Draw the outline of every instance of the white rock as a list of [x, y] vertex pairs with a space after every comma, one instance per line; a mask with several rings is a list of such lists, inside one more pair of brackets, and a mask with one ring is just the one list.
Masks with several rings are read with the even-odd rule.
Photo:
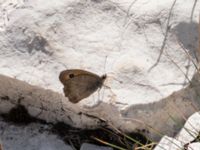
[[196, 143], [192, 143], [188, 145], [188, 150], [199, 150], [200, 148], [200, 143], [198, 142], [194, 142]]
[[[90, 70], [100, 75], [104, 73], [104, 65], [106, 66], [105, 71], [112, 77], [124, 82], [121, 84], [114, 80], [110, 81], [109, 85], [112, 89], [116, 96], [115, 100], [124, 103], [133, 104], [150, 103], [161, 99], [182, 88], [180, 84], [185, 78], [183, 74], [171, 61], [166, 55], [170, 55], [170, 57], [175, 59], [182, 70], [186, 72], [185, 68], [187, 55], [180, 49], [171, 54], [171, 50], [166, 47], [166, 51], [170, 54], [163, 54], [162, 59], [158, 66], [149, 71], [159, 54], [158, 50], [163, 40], [163, 36], [159, 26], [156, 24], [149, 24], [146, 30], [146, 34], [152, 34], [148, 38], [153, 41], [154, 48], [151, 47], [151, 42], [146, 41], [144, 34], [140, 34], [143, 30], [142, 26], [150, 20], [146, 17], [144, 21], [137, 19], [139, 27], [133, 23], [124, 29], [124, 19], [131, 19], [130, 17], [126, 18], [126, 14], [117, 7], [115, 3], [104, 1], [100, 2], [90, 1], [77, 2], [76, 0], [67, 2], [59, 1], [45, 2], [45, 5], [40, 5], [45, 0], [36, 0], [35, 2], [27, 1], [19, 8], [8, 13], [9, 21], [5, 27], [6, 31], [2, 32], [2, 37], [5, 37], [5, 33], [8, 34], [7, 38], [2, 40], [6, 47], [2, 45], [2, 53], [1, 57], [4, 57], [4, 61], [0, 64], [2, 72], [10, 76], [17, 76], [18, 79], [22, 79], [30, 83], [62, 92], [60, 83], [57, 79], [60, 71], [67, 68], [80, 68]], [[160, 13], [164, 8], [167, 2], [163, 1], [158, 4], [163, 6], [151, 14], [152, 16], [156, 13]], [[194, 66], [190, 65], [191, 70], [188, 75], [190, 79], [193, 74]], [[153, 1], [148, 3], [152, 8], [157, 6]], [[136, 4], [136, 6], [145, 9], [142, 2]], [[130, 13], [137, 13], [143, 17], [140, 11], [138, 12], [131, 11]], [[108, 60], [105, 65], [105, 56], [108, 56]], [[172, 42], [170, 46], [175, 46], [178, 44]], [[3, 9], [10, 10], [5, 5]], [[79, 14], [79, 19], [75, 16]], [[177, 21], [172, 18], [172, 22]], [[152, 32], [152, 27], [156, 30]], [[174, 82], [173, 86], [169, 84]], [[113, 15], [108, 15], [112, 12]], [[26, 66], [21, 65], [26, 63]], [[157, 37], [156, 39], [151, 37]]]
[[82, 112], [78, 105], [75, 105], [67, 101], [67, 99], [61, 95], [57, 93], [50, 90], [46, 90], [36, 86], [32, 86], [22, 81], [18, 81], [17, 79], [13, 79], [5, 76], [0, 75], [0, 85], [4, 85], [0, 87], [0, 99], [1, 97], [0, 106], [0, 113], [8, 113], [13, 107], [17, 107], [19, 104], [24, 106], [27, 110], [30, 115], [37, 118], [44, 120], [48, 122], [56, 123], [59, 122], [64, 122], [70, 125], [81, 128], [91, 127], [95, 127], [99, 125], [100, 121], [97, 117], [96, 119], [93, 117], [88, 117], [87, 114], [81, 113]]
[[[195, 68], [188, 56], [179, 46], [178, 41], [187, 49], [189, 56], [195, 59], [195, 53], [197, 40], [197, 19], [200, 12], [195, 8], [192, 18], [191, 15], [193, 4], [188, 0], [177, 2], [173, 9], [169, 24], [170, 30], [162, 56], [158, 64], [152, 68], [159, 56], [164, 37], [171, 6], [174, 1], [170, 0], [157, 1], [153, 0], [143, 0], [137, 1], [134, 5], [132, 0], [128, 0], [121, 2], [90, 0], [77, 1], [77, 0], [64, 1], [60, 0], [54, 0], [46, 2], [45, 0], [23, 1], [19, 1], [6, 0], [0, 2], [0, 23], [0, 42], [0, 72], [5, 75], [19, 79], [40, 87], [62, 93], [62, 86], [57, 78], [61, 70], [72, 68], [78, 68], [88, 70], [100, 75], [107, 73], [108, 78], [105, 84], [111, 89], [102, 88], [99, 95], [97, 92], [76, 106], [65, 103], [65, 108], [72, 107], [75, 112], [82, 112], [99, 117], [126, 131], [132, 131], [136, 129], [149, 128], [146, 126], [151, 126], [163, 133], [172, 136], [179, 130], [180, 124], [174, 122], [170, 116], [172, 116], [182, 124], [184, 121], [181, 114], [177, 113], [176, 109], [181, 108], [181, 110], [187, 117], [196, 111], [191, 104], [198, 106], [198, 95], [195, 88], [189, 85], [189, 80], [194, 76]], [[31, 114], [38, 114], [42, 105], [40, 102], [44, 103], [48, 110], [56, 110], [56, 113], [48, 112], [43, 113], [40, 117], [50, 121], [62, 120], [69, 121], [65, 115], [57, 113], [61, 106], [57, 108], [60, 99], [67, 100], [57, 94], [43, 91], [39, 92], [39, 87], [34, 97], [23, 95], [30, 98], [25, 100], [23, 104], [28, 107], [33, 104], [34, 106], [28, 108]], [[13, 83], [16, 89], [12, 91], [12, 86], [6, 85], [10, 89], [5, 89], [1, 94], [9, 93], [14, 97], [15, 105], [19, 94], [19, 90], [26, 91], [24, 87], [17, 88], [17, 84]], [[88, 124], [95, 123], [95, 121], [81, 119], [71, 112], [69, 116], [74, 120], [72, 122], [78, 121], [76, 125]], [[13, 105], [4, 101], [1, 106], [6, 106], [0, 111], [7, 111], [5, 107], [10, 109]], [[150, 136], [157, 138], [159, 137], [149, 129]], [[94, 108], [88, 109], [94, 101]], [[198, 2], [196, 8], [200, 8]], [[100, 105], [95, 105], [100, 101]], [[46, 103], [43, 98], [48, 101]], [[35, 99], [37, 102], [33, 103]]]
[[16, 126], [0, 121], [1, 143], [3, 146], [3, 150], [50, 150], [57, 150], [59, 147], [59, 150], [74, 150], [70, 147], [72, 146], [67, 145], [60, 139], [55, 135], [51, 134], [44, 130], [49, 128], [46, 126], [41, 125], [37, 124], [31, 124], [28, 126]]
[[[193, 115], [188, 118], [185, 124], [181, 130], [174, 138], [170, 137], [164, 136], [156, 147], [155, 150], [164, 149], [174, 148], [175, 149], [176, 146], [180, 146], [180, 150], [182, 146], [183, 147], [187, 147], [188, 150], [199, 150], [200, 146], [200, 143], [198, 142], [192, 142], [196, 139], [200, 132], [200, 116], [199, 112], [197, 112], [193, 114]], [[173, 145], [172, 147], [170, 146]], [[173, 147], [174, 145], [175, 147]]]
[[200, 112], [197, 112], [194, 114], [190, 117], [189, 117], [184, 126], [176, 137], [176, 139], [177, 139], [182, 142], [186, 144], [186, 143], [190, 143], [191, 142], [199, 135], [200, 129], [200, 114], [199, 114]]
[[181, 142], [177, 140], [167, 136], [164, 136], [159, 143], [154, 149], [155, 150], [178, 150], [181, 149], [179, 150], [183, 149], [183, 146]]

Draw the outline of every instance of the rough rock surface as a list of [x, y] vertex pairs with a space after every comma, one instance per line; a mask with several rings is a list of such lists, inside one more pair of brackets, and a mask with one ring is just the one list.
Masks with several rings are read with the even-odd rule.
[[[104, 0], [83, 0], [79, 1], [75, 0], [66, 1], [58, 0], [47, 1], [43, 0], [25, 1], [20, 0], [16, 1], [0, 1], [0, 60], [0, 73], [17, 79], [25, 81], [38, 87], [31, 87], [30, 85], [2, 76], [0, 77], [1, 87], [0, 93], [1, 99], [1, 112], [6, 111], [18, 103], [21, 93], [26, 99], [21, 101], [28, 109], [30, 114], [37, 114], [41, 111], [40, 118], [50, 121], [63, 120], [67, 122], [72, 118], [72, 123], [78, 126], [97, 125], [97, 121], [93, 121], [88, 117], [78, 117], [74, 112], [83, 112], [100, 118], [108, 122], [125, 131], [132, 131], [138, 129], [147, 129], [145, 133], [151, 137], [156, 138], [161, 138], [152, 130], [152, 127], [163, 133], [171, 136], [177, 133], [184, 121], [182, 114], [187, 117], [196, 111], [193, 106], [199, 108], [198, 95], [198, 84], [199, 78], [194, 78], [195, 72], [195, 68], [194, 64], [198, 58], [198, 54], [196, 53], [198, 37], [197, 20], [199, 12], [199, 3], [193, 4], [191, 0], [179, 1], [169, 0], [157, 1], [153, 0], [127, 1], [119, 2]], [[100, 75], [105, 73], [109, 76], [105, 84], [110, 88], [103, 87], [100, 91], [85, 99], [79, 104], [73, 105], [62, 95], [62, 86], [59, 82], [58, 77], [60, 71], [71, 68], [78, 68], [88, 70]], [[68, 120], [65, 113], [58, 113], [62, 107], [73, 109], [72, 113], [67, 111]], [[14, 103], [14, 105], [7, 101], [3, 101], [2, 97], [11, 96]], [[176, 119], [179, 123], [174, 122], [171, 116]], [[46, 112], [41, 110], [51, 110]], [[176, 112], [181, 110], [181, 114]]]
[[3, 149], [4, 150], [51, 150], [57, 150], [59, 146], [59, 150], [74, 150], [68, 145], [67, 145], [60, 139], [55, 135], [51, 134], [50, 133], [46, 131], [49, 127], [46, 125], [32, 124], [28, 126], [17, 126], [6, 123], [2, 121], [2, 118], [0, 118], [0, 131], [1, 141], [0, 139]]
[[183, 149], [192, 150], [199, 150], [200, 146], [200, 143], [198, 138], [199, 136], [200, 128], [200, 124], [199, 119], [200, 121], [200, 116], [199, 112], [197, 112], [191, 116], [186, 122], [182, 129], [181, 130], [174, 138], [166, 136], [165, 136], [161, 139], [159, 143], [154, 150], [164, 150], [162, 149], [171, 150]]

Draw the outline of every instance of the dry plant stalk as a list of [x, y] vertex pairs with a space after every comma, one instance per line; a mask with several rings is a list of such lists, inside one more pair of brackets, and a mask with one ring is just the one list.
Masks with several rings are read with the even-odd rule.
[[[199, 33], [198, 36], [198, 45], [197, 52], [198, 58], [200, 61], [200, 13], [199, 15], [199, 19], [198, 32]], [[198, 64], [198, 66], [199, 68], [200, 66], [199, 67], [200, 64]], [[199, 61], [199, 63], [200, 63], [200, 62]]]
[[0, 146], [0, 150], [3, 150], [2, 145], [1, 143]]

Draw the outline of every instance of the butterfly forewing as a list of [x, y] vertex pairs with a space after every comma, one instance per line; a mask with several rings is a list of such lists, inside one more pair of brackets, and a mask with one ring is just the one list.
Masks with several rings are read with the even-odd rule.
[[68, 97], [71, 102], [76, 103], [92, 94], [94, 92], [99, 88], [101, 87], [104, 81], [105, 80], [96, 75], [90, 74], [91, 75], [84, 74], [80, 74], [76, 76], [67, 80], [63, 83], [64, 85], [64, 92], [66, 97]]

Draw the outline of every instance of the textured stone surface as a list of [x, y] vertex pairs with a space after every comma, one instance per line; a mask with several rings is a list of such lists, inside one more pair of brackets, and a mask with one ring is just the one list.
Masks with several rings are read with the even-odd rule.
[[185, 124], [181, 130], [174, 138], [170, 137], [164, 136], [156, 147], [155, 150], [167, 149], [174, 150], [178, 148], [178, 149], [182, 149], [184, 148], [190, 150], [198, 150], [200, 147], [200, 142], [197, 141], [199, 141], [198, 138], [200, 130], [200, 116], [199, 112], [197, 112], [192, 115], [192, 116], [188, 118]]
[[3, 149], [4, 150], [17, 150], [15, 149], [22, 150], [57, 150], [59, 147], [59, 150], [74, 150], [68, 145], [67, 145], [60, 139], [55, 135], [52, 134], [44, 130], [48, 130], [49, 127], [44, 125], [34, 124], [29, 124], [29, 126], [15, 126], [8, 123], [6, 123], [1, 120], [0, 119], [1, 142]]
[[[26, 99], [22, 102], [28, 109], [31, 114], [36, 114], [42, 112], [39, 117], [50, 121], [63, 120], [67, 122], [72, 118], [72, 124], [85, 127], [98, 125], [97, 121], [90, 118], [85, 115], [79, 116], [73, 112], [83, 112], [100, 118], [115, 125], [116, 127], [126, 131], [132, 131], [138, 129], [146, 129], [144, 133], [156, 139], [161, 138], [150, 127], [154, 128], [165, 134], [172, 136], [178, 132], [184, 122], [182, 115], [183, 113], [186, 118], [196, 111], [193, 106], [199, 107], [198, 92], [199, 77], [192, 80], [193, 85], [189, 84], [195, 73], [195, 68], [193, 62], [198, 56], [195, 51], [197, 47], [197, 20], [199, 13], [199, 9], [192, 11], [193, 3], [189, 0], [179, 1], [172, 5], [175, 0], [169, 0], [157, 1], [153, 0], [127, 1], [119, 2], [103, 0], [84, 0], [80, 1], [74, 0], [67, 1], [57, 0], [48, 1], [42, 0], [32, 0], [28, 1], [18, 0], [7, 0], [5, 1], [0, 1], [0, 68], [0, 73], [29, 83], [38, 87], [32, 87], [23, 83], [1, 76], [0, 82], [6, 86], [1, 86], [0, 96], [11, 96], [14, 104], [9, 101], [2, 101], [2, 112], [6, 111], [18, 103], [17, 101], [21, 93]], [[100, 90], [76, 105], [72, 105], [67, 99], [63, 97], [62, 86], [59, 82], [58, 77], [61, 70], [76, 68], [88, 70], [100, 75], [105, 73], [109, 76], [105, 83], [109, 88], [104, 87]], [[73, 109], [71, 113], [68, 110], [69, 119], [64, 112], [58, 113], [61, 107]], [[161, 53], [160, 60], [156, 63]], [[176, 112], [181, 108], [181, 113]], [[199, 8], [199, 2], [195, 8]], [[62, 106], [59, 100], [62, 99]], [[50, 111], [40, 111], [45, 109]], [[178, 122], [173, 122], [174, 118]], [[161, 47], [164, 47], [162, 53]]]

